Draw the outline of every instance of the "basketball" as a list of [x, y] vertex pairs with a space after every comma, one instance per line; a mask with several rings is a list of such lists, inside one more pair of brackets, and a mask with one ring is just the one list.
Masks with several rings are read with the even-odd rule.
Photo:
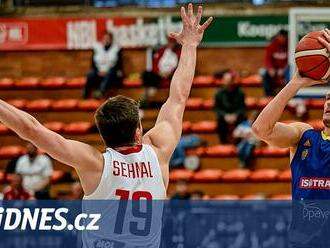
[[322, 36], [322, 31], [315, 31], [309, 33], [302, 38], [299, 42], [296, 48], [295, 55], [295, 60], [299, 71], [302, 76], [311, 78], [317, 80], [325, 80], [329, 79], [330, 75], [330, 55], [326, 48], [319, 42], [317, 38]]

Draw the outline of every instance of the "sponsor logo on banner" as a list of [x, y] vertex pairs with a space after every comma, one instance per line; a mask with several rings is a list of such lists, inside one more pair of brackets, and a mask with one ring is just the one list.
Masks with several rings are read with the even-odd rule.
[[12, 23], [4, 23], [0, 22], [0, 45], [15, 45], [19, 44], [22, 45], [28, 42], [28, 26], [27, 24], [22, 22]]
[[301, 179], [300, 177], [300, 183], [299, 187], [302, 189], [325, 189], [329, 190], [330, 188], [330, 178], [319, 178], [309, 177], [311, 178], [306, 177], [302, 177]]

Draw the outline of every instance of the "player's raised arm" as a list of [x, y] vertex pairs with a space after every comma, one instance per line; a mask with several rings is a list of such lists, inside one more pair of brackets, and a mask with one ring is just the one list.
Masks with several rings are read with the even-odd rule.
[[198, 12], [194, 16], [192, 4], [189, 4], [187, 14], [184, 7], [181, 8], [181, 13], [183, 28], [181, 33], [170, 33], [171, 37], [176, 39], [178, 43], [182, 44], [182, 49], [179, 63], [171, 81], [169, 98], [162, 107], [160, 111], [154, 128], [149, 131], [143, 138], [143, 142], [153, 145], [158, 151], [158, 156], [162, 161], [160, 162], [168, 162], [181, 136], [183, 116], [186, 102], [189, 96], [192, 83], [195, 71], [196, 61], [196, 50], [202, 39], [205, 29], [210, 25], [212, 18], [210, 17], [204, 24], [200, 25], [203, 10], [201, 6], [198, 7]]
[[0, 122], [12, 130], [23, 139], [32, 143], [32, 144], [48, 153], [53, 158], [63, 163], [71, 166], [75, 168], [79, 171], [82, 169], [87, 172], [102, 170], [103, 161], [102, 154], [97, 150], [91, 146], [80, 142], [66, 139], [58, 134], [46, 128], [41, 124], [32, 116], [25, 112], [20, 110], [1, 100], [0, 101]]
[[311, 126], [305, 123], [299, 122], [288, 124], [280, 123], [279, 121], [282, 115], [284, 110], [290, 99], [294, 97], [301, 88], [318, 84], [323, 82], [313, 80], [308, 78], [302, 78], [297, 71], [292, 79], [269, 104], [265, 107], [256, 120], [253, 125], [253, 131], [259, 138], [272, 145], [285, 148], [290, 147], [295, 147], [298, 143], [304, 131], [311, 128]]

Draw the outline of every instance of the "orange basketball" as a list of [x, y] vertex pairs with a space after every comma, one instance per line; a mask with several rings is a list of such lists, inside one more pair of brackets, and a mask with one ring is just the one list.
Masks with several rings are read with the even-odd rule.
[[299, 71], [302, 76], [308, 77], [317, 80], [326, 80], [330, 78], [330, 55], [326, 48], [318, 41], [317, 37], [323, 36], [321, 31], [315, 31], [309, 33], [302, 38], [299, 42], [296, 48], [295, 55], [295, 60]]

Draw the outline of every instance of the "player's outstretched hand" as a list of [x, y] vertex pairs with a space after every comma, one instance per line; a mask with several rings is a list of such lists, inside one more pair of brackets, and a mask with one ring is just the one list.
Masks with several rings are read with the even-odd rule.
[[181, 32], [177, 33], [171, 32], [169, 35], [182, 45], [187, 44], [192, 45], [197, 47], [200, 43], [203, 37], [204, 32], [211, 23], [213, 19], [212, 17], [208, 18], [208, 19], [204, 24], [200, 25], [200, 23], [202, 16], [203, 9], [201, 5], [197, 8], [199, 9], [195, 17], [193, 10], [193, 5], [190, 3], [188, 6], [188, 13], [186, 13], [185, 7], [181, 7], [181, 15], [183, 27]]
[[298, 71], [296, 71], [291, 80], [291, 83], [299, 84], [300, 88], [307, 87], [315, 85], [324, 84], [328, 81], [324, 80], [315, 80], [310, 78], [304, 77], [301, 76]]
[[321, 42], [327, 49], [329, 54], [330, 52], [330, 30], [327, 28], [322, 31], [323, 37], [318, 37], [319, 42]]

